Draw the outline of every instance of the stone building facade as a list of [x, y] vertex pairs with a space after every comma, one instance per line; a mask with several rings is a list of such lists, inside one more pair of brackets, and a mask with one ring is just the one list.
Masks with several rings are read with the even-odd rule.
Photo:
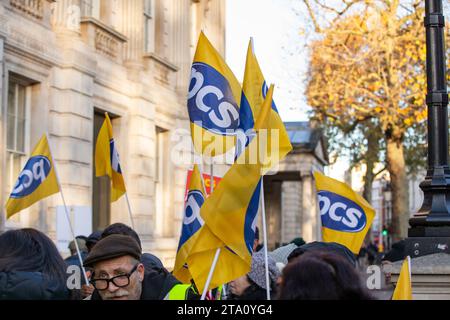
[[264, 194], [266, 206], [267, 228], [269, 249], [273, 249], [281, 244], [289, 242], [295, 238], [301, 237], [307, 242], [321, 240], [321, 223], [313, 173], [315, 171], [323, 172], [325, 167], [328, 163], [328, 155], [326, 149], [326, 143], [322, 131], [307, 122], [286, 122], [286, 127], [293, 149], [279, 165], [275, 174], [264, 176]]
[[120, 156], [135, 226], [143, 241], [143, 250], [155, 253], [169, 266], [173, 264], [181, 223], [186, 173], [189, 164], [171, 161], [172, 157], [181, 158], [189, 150], [172, 148], [175, 129], [188, 129], [186, 98], [191, 63], [200, 30], [203, 30], [215, 47], [224, 55], [225, 47], [225, 0], [0, 0], [0, 129], [0, 163], [1, 199], [0, 230], [23, 227], [34, 227], [43, 231], [56, 241], [61, 251], [66, 251], [69, 238], [64, 218], [61, 196], [53, 195], [6, 221], [4, 206], [13, 185], [31, 150], [43, 133], [48, 132], [64, 195], [74, 221], [75, 232], [85, 234], [114, 222], [130, 223], [125, 198], [109, 204], [109, 182], [103, 178], [96, 178], [94, 170], [94, 150], [96, 137], [104, 118], [104, 112], [109, 112], [112, 121], [116, 143]]

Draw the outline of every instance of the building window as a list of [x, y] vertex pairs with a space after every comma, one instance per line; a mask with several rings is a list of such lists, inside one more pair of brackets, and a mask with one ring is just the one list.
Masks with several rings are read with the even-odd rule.
[[154, 4], [154, 0], [144, 0], [144, 32], [145, 30], [144, 39], [144, 48], [146, 53], [153, 53], [155, 49], [155, 17], [154, 13], [155, 11]]
[[[96, 171], [95, 165], [93, 167], [93, 207], [92, 222], [93, 230], [98, 230], [106, 228], [111, 222], [111, 183], [109, 177], [107, 176], [96, 177], [95, 169]], [[93, 163], [95, 164], [95, 151], [97, 138], [105, 119], [104, 111], [95, 109], [94, 114], [94, 124], [93, 128], [94, 132], [93, 155]], [[114, 115], [109, 114], [112, 119]]]
[[7, 190], [8, 196], [14, 186], [20, 172], [25, 164], [29, 147], [29, 105], [31, 90], [30, 92], [30, 87], [28, 87], [12, 76], [10, 76], [8, 87], [7, 120], [7, 151], [6, 164]]

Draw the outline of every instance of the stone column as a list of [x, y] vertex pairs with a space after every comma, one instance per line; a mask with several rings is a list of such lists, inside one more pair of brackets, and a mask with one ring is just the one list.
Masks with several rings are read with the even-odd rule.
[[301, 185], [300, 181], [282, 181], [282, 190], [281, 194], [282, 198], [281, 207], [281, 211], [282, 219], [281, 217], [282, 227], [281, 242], [289, 242], [293, 239], [297, 237], [302, 236], [302, 219], [301, 215], [302, 211], [301, 204]]
[[302, 236], [305, 241], [309, 242], [317, 240], [317, 230], [318, 216], [316, 204], [316, 196], [314, 192], [314, 183], [311, 171], [303, 171], [299, 174], [301, 175], [302, 193]]
[[80, 32], [81, 3], [80, 0], [59, 0], [59, 1], [52, 3], [52, 25], [55, 32], [62, 33], [72, 33], [79, 34]]
[[144, 0], [122, 0], [120, 3], [120, 11], [122, 14], [117, 24], [119, 29], [118, 31], [125, 35], [128, 39], [124, 46], [124, 60], [128, 66], [139, 68], [142, 66], [142, 56], [144, 52]]
[[[91, 48], [82, 41], [80, 29], [81, 0], [60, 0], [52, 3], [52, 27], [56, 34], [57, 38], [55, 49], [64, 67], [57, 65], [53, 66], [49, 77], [48, 130], [52, 145], [52, 153], [58, 172], [67, 205], [76, 208], [86, 207], [90, 209], [92, 205], [93, 146], [93, 110], [94, 82], [96, 66], [96, 61]], [[56, 232], [56, 217], [57, 207], [63, 205], [60, 197], [55, 196], [51, 198], [46, 216], [47, 225], [45, 229], [48, 234], [54, 236]]]
[[192, 63], [190, 56], [190, 18], [189, 20], [190, 4], [191, 0], [171, 0], [172, 3], [171, 8], [172, 11], [171, 18], [173, 26], [172, 31], [170, 34], [170, 40], [169, 44], [170, 53], [169, 60], [179, 68], [176, 78], [176, 87], [178, 92], [185, 95], [187, 92], [187, 88], [189, 79], [191, 63]]
[[221, 55], [225, 56], [225, 26], [226, 22], [225, 9], [225, 1], [221, 0], [203, 0], [203, 18], [204, 20], [202, 24], [209, 39]]

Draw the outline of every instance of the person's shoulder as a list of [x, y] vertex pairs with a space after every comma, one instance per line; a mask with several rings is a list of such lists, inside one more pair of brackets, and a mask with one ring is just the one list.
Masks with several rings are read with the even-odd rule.
[[69, 299], [69, 290], [65, 287], [65, 283], [60, 283], [60, 281], [50, 279], [40, 272], [15, 271], [11, 272], [7, 272], [0, 276], [0, 292], [1, 298], [7, 299], [28, 300], [26, 299], [41, 300], [48, 300]]

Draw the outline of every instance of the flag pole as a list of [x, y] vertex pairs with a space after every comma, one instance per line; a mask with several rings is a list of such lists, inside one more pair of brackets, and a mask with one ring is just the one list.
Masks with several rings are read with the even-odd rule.
[[269, 277], [268, 258], [268, 248], [267, 237], [266, 216], [265, 211], [264, 190], [264, 181], [262, 176], [261, 178], [261, 197], [260, 195], [261, 202], [262, 214], [263, 232], [264, 250], [265, 268], [266, 286], [267, 300], [271, 300], [270, 291], [270, 281]]
[[214, 259], [206, 282], [203, 291], [202, 295], [200, 300], [205, 300], [206, 295], [208, 291], [209, 286], [212, 279], [213, 274], [221, 251], [221, 248], [218, 248], [216, 251]]
[[[204, 300], [208, 291], [209, 286], [212, 279], [213, 274], [221, 251], [221, 248], [217, 248], [215, 255], [206, 283], [202, 293], [201, 300]], [[213, 157], [211, 157], [210, 178], [210, 194], [211, 196], [214, 190], [214, 161]]]
[[210, 196], [213, 193], [214, 189], [214, 159], [212, 156], [211, 160], [210, 175]]
[[125, 192], [125, 195], [127, 203], [129, 215], [130, 220], [132, 229], [135, 230], [134, 221], [132, 215], [131, 207], [127, 192]]
[[47, 131], [46, 135], [51, 155], [56, 178], [63, 203], [65, 211], [65, 213], [69, 226], [75, 245], [78, 257], [85, 281], [87, 285], [89, 285], [89, 281], [86, 274], [86, 271], [83, 265], [83, 261], [81, 255], [75, 234], [73, 228], [66, 203], [63, 192], [60, 182], [58, 172], [57, 172], [55, 159], [53, 157], [52, 149], [50, 140], [48, 132]]

